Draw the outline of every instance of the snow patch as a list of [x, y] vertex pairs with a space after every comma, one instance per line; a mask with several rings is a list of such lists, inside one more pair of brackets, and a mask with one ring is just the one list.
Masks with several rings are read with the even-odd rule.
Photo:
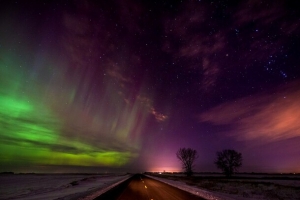
[[118, 181], [118, 182], [111, 185], [105, 188], [103, 188], [85, 197], [77, 199], [80, 200], [92, 200], [103, 194], [111, 189], [125, 181], [131, 177], [132, 176], [129, 176], [123, 179], [124, 180]]
[[234, 200], [234, 198], [228, 197], [227, 196], [222, 194], [218, 194], [208, 191], [191, 186], [190, 186], [183, 182], [171, 180], [166, 179], [162, 178], [154, 177], [155, 176], [146, 175], [147, 177], [152, 178], [167, 184], [180, 189], [188, 192], [200, 197], [210, 200]]

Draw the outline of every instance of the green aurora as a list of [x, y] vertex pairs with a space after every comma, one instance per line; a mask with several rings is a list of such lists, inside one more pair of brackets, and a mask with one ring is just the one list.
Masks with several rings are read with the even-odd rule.
[[[44, 97], [50, 94], [45, 94], [45, 87], [37, 87], [38, 82], [38, 78], [32, 78], [28, 84], [29, 72], [26, 72], [19, 64], [7, 61], [1, 58], [0, 79], [1, 83], [0, 94], [0, 155], [2, 170], [6, 170], [5, 166], [17, 165], [32, 166], [43, 166], [47, 165], [56, 166], [100, 166], [116, 167], [125, 165], [133, 158], [138, 155], [132, 150], [121, 150], [109, 148], [101, 143], [89, 142], [92, 140], [81, 140], [79, 134], [70, 135], [66, 135], [62, 132], [66, 129], [64, 122], [69, 121], [64, 119], [62, 114], [60, 117], [60, 112], [56, 112], [53, 102], [47, 104]], [[116, 130], [115, 135], [111, 140], [117, 140], [125, 139], [132, 127], [126, 125], [122, 128], [118, 127], [117, 123], [113, 120], [111, 127]], [[61, 96], [69, 102], [74, 101], [75, 91], [74, 89], [70, 91], [70, 95], [66, 94]], [[96, 119], [100, 119], [99, 116], [95, 116], [94, 121], [99, 124]], [[99, 137], [95, 134], [92, 138]], [[102, 128], [98, 126], [97, 129]]]

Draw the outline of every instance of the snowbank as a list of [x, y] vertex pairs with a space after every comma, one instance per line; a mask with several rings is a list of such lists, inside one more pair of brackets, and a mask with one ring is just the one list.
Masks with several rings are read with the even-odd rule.
[[[300, 199], [300, 195], [299, 190], [300, 180], [298, 176], [288, 177], [279, 177], [273, 176], [271, 177], [265, 176], [255, 179], [253, 175], [251, 179], [247, 178], [231, 179], [207, 179], [203, 178], [190, 180], [182, 177], [174, 176], [172, 179], [172, 176], [161, 177], [151, 176], [147, 175], [150, 177], [196, 195], [206, 199], [215, 200], [230, 200], [234, 199], [245, 200], [252, 200], [275, 199]], [[210, 188], [210, 191], [203, 189], [204, 188]]]
[[193, 194], [209, 200], [234, 200], [234, 198], [227, 196], [223, 194], [219, 194], [208, 191], [191, 186], [190, 186], [185, 183], [180, 181], [176, 181], [157, 177], [146, 175], [147, 176], [154, 179], [158, 180], [167, 184], [175, 187]]

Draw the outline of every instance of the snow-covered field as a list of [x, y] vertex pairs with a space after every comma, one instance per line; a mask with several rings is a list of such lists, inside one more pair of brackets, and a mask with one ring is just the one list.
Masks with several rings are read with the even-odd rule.
[[300, 200], [300, 177], [296, 175], [285, 176], [263, 175], [244, 176], [240, 178], [234, 179], [224, 179], [224, 177], [216, 178], [208, 178], [205, 176], [198, 176], [190, 178], [187, 178], [181, 175], [167, 175], [154, 175], [148, 176], [161, 181], [173, 186], [210, 200], [231, 200], [235, 199], [244, 200], [256, 199], [260, 200], [265, 199], [272, 199]]
[[86, 200], [92, 199], [98, 196], [106, 191], [113, 186], [131, 177], [131, 175], [124, 174], [114, 175], [91, 175], [61, 174], [10, 174], [5, 175], [0, 175], [0, 199], [6, 200], [11, 199], [34, 200], [38, 200], [42, 199], [44, 200], [51, 199], [67, 200], [78, 199], [80, 198]]
[[[84, 175], [74, 174], [8, 174], [6, 175], [0, 175], [0, 199], [6, 200], [10, 199], [39, 200], [41, 199], [46, 200], [50, 199], [63, 200], [91, 200], [102, 194], [118, 184], [128, 179], [131, 175], [126, 174], [112, 175], [92, 175], [82, 174]], [[241, 200], [260, 199], [300, 199], [300, 176], [287, 176], [283, 177], [279, 176], [277, 178], [273, 176], [254, 176], [250, 175], [250, 177], [245, 176], [235, 179], [225, 179], [220, 176], [215, 178], [212, 176], [197, 176], [189, 178], [179, 175], [152, 175], [150, 177], [161, 181], [204, 198], [212, 200], [230, 200], [237, 199]]]

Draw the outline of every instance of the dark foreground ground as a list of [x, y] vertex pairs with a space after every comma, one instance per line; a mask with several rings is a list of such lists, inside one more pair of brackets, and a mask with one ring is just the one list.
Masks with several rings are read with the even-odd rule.
[[166, 184], [156, 180], [152, 179], [140, 174], [137, 174], [132, 177], [126, 181], [100, 196], [95, 200], [108, 200], [106, 199], [115, 200], [130, 200], [134, 199], [139, 200], [197, 200], [203, 200], [203, 198], [199, 197]]
[[228, 178], [221, 174], [213, 173], [200, 173], [190, 177], [187, 177], [182, 174], [158, 173], [148, 173], [149, 175], [169, 181], [180, 182], [190, 186], [194, 188], [199, 188], [199, 189], [223, 196], [224, 198], [229, 197], [233, 199], [241, 199], [248, 200], [252, 199], [259, 200], [263, 200], [267, 199], [274, 200], [300, 200], [300, 174], [282, 174], [244, 173], [236, 174], [232, 177]]

